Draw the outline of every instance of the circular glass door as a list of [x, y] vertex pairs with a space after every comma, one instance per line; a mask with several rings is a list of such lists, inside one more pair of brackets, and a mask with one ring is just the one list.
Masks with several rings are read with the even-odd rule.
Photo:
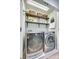
[[33, 33], [26, 35], [28, 36], [27, 41], [27, 52], [28, 54], [36, 52], [42, 49], [43, 47], [43, 40], [42, 35], [39, 34], [41, 33]]
[[55, 36], [51, 34], [47, 36], [46, 39], [45, 43], [49, 50], [50, 48], [53, 49], [55, 48]]

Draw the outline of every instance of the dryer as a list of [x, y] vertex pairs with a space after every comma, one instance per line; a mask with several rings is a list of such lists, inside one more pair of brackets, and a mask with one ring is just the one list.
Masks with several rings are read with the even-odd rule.
[[44, 51], [45, 53], [53, 50], [56, 48], [56, 42], [55, 31], [50, 31], [52, 32], [45, 32], [44, 35], [45, 39], [44, 37]]

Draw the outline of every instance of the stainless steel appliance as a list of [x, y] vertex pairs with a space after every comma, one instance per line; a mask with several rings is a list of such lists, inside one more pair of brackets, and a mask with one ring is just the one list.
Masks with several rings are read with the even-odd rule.
[[54, 31], [52, 32], [45, 32], [44, 35], [45, 39], [44, 40], [44, 51], [45, 53], [53, 50], [56, 48], [56, 43], [55, 32]]
[[33, 59], [39, 56], [43, 53], [43, 46], [44, 34], [42, 33], [28, 33], [27, 36], [27, 55], [28, 59]]

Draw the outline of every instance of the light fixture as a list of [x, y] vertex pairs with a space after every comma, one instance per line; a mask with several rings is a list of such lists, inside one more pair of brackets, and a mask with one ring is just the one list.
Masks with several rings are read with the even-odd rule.
[[26, 3], [34, 6], [43, 10], [48, 11], [49, 8], [43, 5], [32, 0], [28, 0], [25, 2], [28, 2]]

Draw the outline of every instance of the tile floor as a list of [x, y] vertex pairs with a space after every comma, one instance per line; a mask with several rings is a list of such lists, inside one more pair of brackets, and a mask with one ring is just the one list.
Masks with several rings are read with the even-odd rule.
[[46, 59], [59, 59], [59, 53], [57, 53], [53, 55]]

